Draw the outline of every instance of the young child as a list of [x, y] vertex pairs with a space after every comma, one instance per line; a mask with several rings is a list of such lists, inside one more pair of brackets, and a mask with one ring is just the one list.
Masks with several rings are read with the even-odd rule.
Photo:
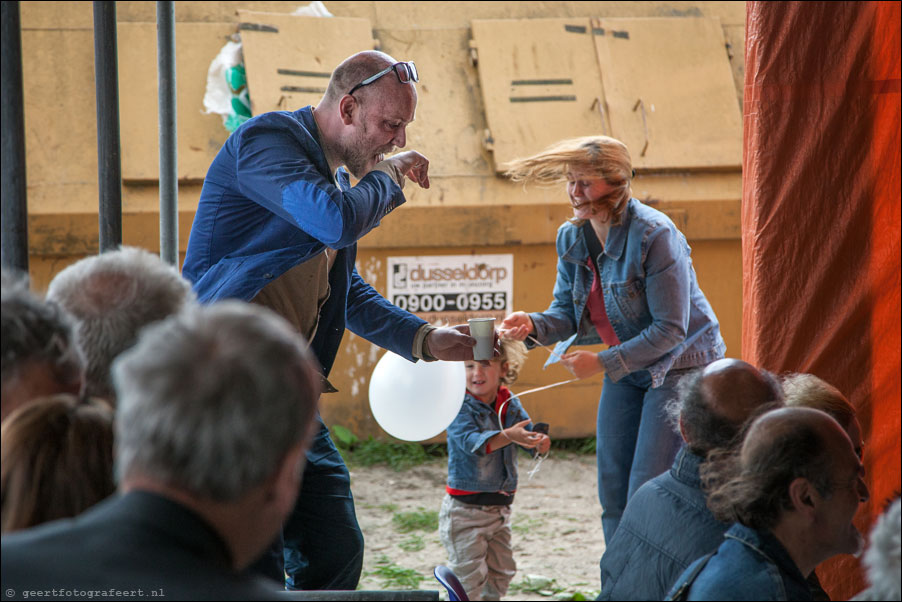
[[[450, 567], [456, 574], [471, 600], [499, 600], [505, 593], [516, 571], [511, 545], [510, 508], [517, 485], [517, 445], [543, 454], [550, 448], [550, 440], [547, 434], [533, 433], [529, 418], [519, 402], [504, 385], [514, 383], [525, 360], [526, 348], [520, 341], [502, 340], [502, 356], [490, 361], [465, 361], [467, 392], [459, 414], [447, 430], [449, 461], [448, 484], [439, 517], [440, 538], [449, 556]], [[499, 409], [504, 429], [499, 428]]]

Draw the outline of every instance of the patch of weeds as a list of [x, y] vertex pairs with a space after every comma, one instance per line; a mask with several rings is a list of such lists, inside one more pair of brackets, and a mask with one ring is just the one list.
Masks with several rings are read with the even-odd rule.
[[511, 528], [515, 532], [522, 535], [527, 534], [544, 525], [544, 521], [537, 519], [530, 518], [524, 515], [519, 515], [514, 520]]
[[594, 455], [596, 452], [596, 439], [593, 435], [593, 437], [574, 439], [552, 439], [551, 449], [554, 450], [572, 453], [579, 455]]
[[414, 443], [375, 440], [372, 436], [362, 441], [348, 429], [340, 425], [332, 425], [331, 430], [333, 439], [341, 454], [347, 464], [360, 466], [387, 465], [395, 470], [399, 471], [440, 458], [447, 457], [447, 447], [443, 444], [433, 444], [425, 445]]
[[417, 530], [430, 532], [438, 530], [438, 511], [429, 511], [420, 506], [417, 511], [405, 512], [399, 512], [392, 517], [392, 521], [398, 531], [402, 533], [406, 533]]
[[333, 440], [338, 448], [350, 449], [360, 441], [350, 430], [343, 426], [339, 425], [333, 425], [331, 431]]
[[397, 504], [391, 503], [386, 504], [382, 504], [378, 506], [378, 510], [379, 509], [386, 512], [393, 513], [398, 509]]
[[425, 547], [425, 541], [420, 535], [412, 535], [399, 543], [399, 547], [406, 552], [415, 552], [423, 550]]
[[[555, 600], [562, 600], [583, 602], [583, 601], [596, 599], [600, 592], [596, 591], [580, 592], [582, 591], [570, 591], [558, 585], [554, 579], [545, 578], [536, 576], [527, 576], [523, 581], [515, 583], [509, 585], [508, 593], [514, 596], [519, 593], [535, 593], [549, 598], [553, 596]], [[574, 586], [581, 586], [588, 585], [587, 583], [581, 583]]]
[[558, 586], [556, 580], [537, 576], [528, 575], [523, 581], [509, 586], [509, 591], [524, 593], [535, 593], [540, 595], [549, 597], [565, 591], [565, 588]]
[[416, 570], [403, 568], [394, 563], [385, 555], [381, 555], [376, 562], [377, 568], [367, 575], [375, 575], [383, 579], [384, 589], [413, 590], [418, 589], [420, 583], [424, 578]]

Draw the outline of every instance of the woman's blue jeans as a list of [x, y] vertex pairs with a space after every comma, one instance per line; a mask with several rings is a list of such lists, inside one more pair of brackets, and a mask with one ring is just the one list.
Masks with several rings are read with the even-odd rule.
[[680, 436], [666, 415], [665, 407], [670, 400], [676, 397], [676, 383], [688, 370], [674, 370], [668, 373], [662, 386], [651, 389], [651, 376], [645, 370], [632, 373], [615, 383], [605, 375], [598, 411], [597, 426], [597, 461], [599, 498], [602, 508], [602, 525], [605, 541], [610, 543], [618, 526], [628, 500], [642, 484], [669, 469], [681, 444]]

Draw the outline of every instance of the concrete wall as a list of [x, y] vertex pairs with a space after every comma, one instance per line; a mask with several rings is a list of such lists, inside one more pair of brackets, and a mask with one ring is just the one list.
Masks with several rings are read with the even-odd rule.
[[[422, 72], [417, 120], [409, 129], [408, 145], [433, 157], [433, 187], [428, 191], [408, 189], [408, 203], [360, 242], [359, 267], [377, 288], [385, 292], [385, 261], [392, 255], [514, 253], [514, 307], [534, 311], [547, 308], [555, 275], [554, 233], [568, 213], [562, 190], [518, 187], [495, 175], [491, 153], [482, 143], [487, 124], [477, 69], [470, 61], [471, 20], [570, 17], [719, 17], [723, 28], [738, 101], [741, 105], [745, 2], [325, 2], [334, 16], [368, 18], [382, 50], [400, 59], [415, 59]], [[31, 275], [36, 289], [42, 290], [57, 271], [97, 248], [97, 175], [92, 12], [91, 2], [22, 2], [22, 15]], [[633, 187], [636, 197], [653, 200], [678, 223], [689, 239], [700, 282], [719, 317], [730, 355], [739, 355], [742, 304], [739, 211], [741, 177], [738, 169], [641, 172]], [[157, 156], [155, 38], [144, 34], [155, 26], [155, 2], [118, 2], [124, 165], [152, 169]], [[279, 2], [177, 2], [176, 23], [206, 37], [202, 45], [184, 35], [177, 39], [180, 89], [203, 89], [203, 82], [186, 75], [203, 73], [237, 20], [236, 9], [289, 13], [298, 5]], [[327, 421], [343, 424], [360, 435], [381, 433], [368, 411], [366, 392], [370, 372], [382, 351], [348, 333], [331, 379], [341, 392], [323, 398], [323, 414]], [[525, 398], [525, 406], [536, 418], [551, 423], [553, 437], [592, 435], [600, 377]], [[124, 243], [158, 250], [158, 191], [154, 179], [126, 175], [123, 185]], [[202, 106], [179, 106], [180, 163], [202, 165], [227, 137], [216, 115], [201, 115]], [[201, 187], [199, 176], [189, 174], [179, 181], [180, 243], [183, 254]], [[560, 366], [542, 372], [546, 351], [534, 350], [515, 390], [551, 383], [570, 377]]]

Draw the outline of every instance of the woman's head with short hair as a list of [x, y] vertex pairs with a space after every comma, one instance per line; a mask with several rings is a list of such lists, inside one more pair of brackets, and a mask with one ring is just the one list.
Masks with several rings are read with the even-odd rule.
[[24, 529], [52, 520], [75, 516], [115, 492], [113, 472], [113, 410], [105, 401], [93, 399], [81, 401], [73, 395], [60, 394], [35, 400], [13, 412], [2, 424], [0, 451], [0, 488], [2, 492], [2, 532]]

